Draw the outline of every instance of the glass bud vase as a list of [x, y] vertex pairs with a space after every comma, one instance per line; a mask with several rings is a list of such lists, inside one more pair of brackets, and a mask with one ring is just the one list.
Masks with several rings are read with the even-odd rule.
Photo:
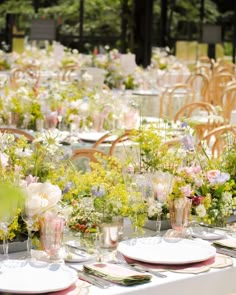
[[173, 229], [182, 233], [184, 233], [186, 228], [188, 225], [191, 209], [192, 200], [187, 198], [176, 198], [178, 199], [170, 200], [169, 201], [169, 206], [170, 218], [171, 226]]

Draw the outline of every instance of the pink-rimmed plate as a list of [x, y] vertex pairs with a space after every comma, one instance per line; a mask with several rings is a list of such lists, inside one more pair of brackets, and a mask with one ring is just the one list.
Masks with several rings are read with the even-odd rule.
[[160, 264], [179, 265], [199, 262], [207, 260], [210, 258], [215, 256], [216, 252], [214, 247], [205, 242], [201, 242], [193, 240], [181, 239], [174, 243], [172, 242], [168, 242], [162, 238], [162, 242], [155, 243], [155, 237], [142, 238], [120, 242], [118, 246], [118, 251], [122, 254], [127, 257], [135, 260], [149, 263]]
[[23, 261], [9, 260], [6, 266], [2, 266], [0, 277], [0, 292], [14, 293], [19, 294], [34, 294], [47, 293], [66, 289], [76, 282], [78, 278], [76, 271], [72, 269], [67, 266], [60, 264], [52, 264], [44, 262], [35, 261], [29, 262]]

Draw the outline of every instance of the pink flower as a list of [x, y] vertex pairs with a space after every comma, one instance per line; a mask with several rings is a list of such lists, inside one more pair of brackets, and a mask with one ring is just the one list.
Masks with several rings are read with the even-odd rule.
[[192, 193], [191, 187], [192, 186], [188, 184], [188, 185], [181, 187], [180, 189], [184, 197], [190, 197]]

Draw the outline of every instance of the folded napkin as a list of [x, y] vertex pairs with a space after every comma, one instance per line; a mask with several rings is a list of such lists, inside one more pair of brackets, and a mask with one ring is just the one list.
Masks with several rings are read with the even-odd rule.
[[220, 240], [214, 242], [215, 245], [227, 248], [234, 249], [236, 250], [236, 239], [234, 238], [229, 238]]
[[134, 270], [125, 268], [120, 265], [108, 263], [93, 263], [95, 264], [84, 265], [84, 271], [93, 275], [101, 277], [109, 281], [122, 285], [129, 286], [133, 285], [146, 283], [150, 281], [152, 276], [138, 272]]

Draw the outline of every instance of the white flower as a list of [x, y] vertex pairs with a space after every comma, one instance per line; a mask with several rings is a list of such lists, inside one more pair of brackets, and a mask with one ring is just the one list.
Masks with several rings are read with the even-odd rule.
[[203, 218], [206, 214], [206, 210], [203, 204], [201, 204], [196, 207], [196, 212], [199, 217]]
[[19, 149], [21, 148], [16, 148], [15, 151], [15, 155], [19, 156], [20, 157], [30, 157], [32, 155], [33, 151], [32, 150], [25, 148], [27, 149], [21, 149], [23, 148]]
[[93, 80], [93, 76], [89, 74], [86, 72], [82, 75], [82, 80], [85, 81], [92, 81]]
[[32, 183], [28, 185], [25, 189], [27, 196], [27, 201], [28, 209], [30, 213], [31, 217], [41, 213], [43, 211], [45, 211], [50, 208], [54, 206], [61, 200], [62, 194], [60, 189], [57, 185], [53, 185], [49, 182], [44, 182], [46, 183]]
[[0, 153], [0, 163], [2, 168], [4, 168], [8, 166], [8, 165], [9, 156], [8, 155], [4, 153]]
[[223, 192], [222, 197], [223, 195], [223, 201], [229, 203], [233, 202], [232, 201], [232, 192]]

